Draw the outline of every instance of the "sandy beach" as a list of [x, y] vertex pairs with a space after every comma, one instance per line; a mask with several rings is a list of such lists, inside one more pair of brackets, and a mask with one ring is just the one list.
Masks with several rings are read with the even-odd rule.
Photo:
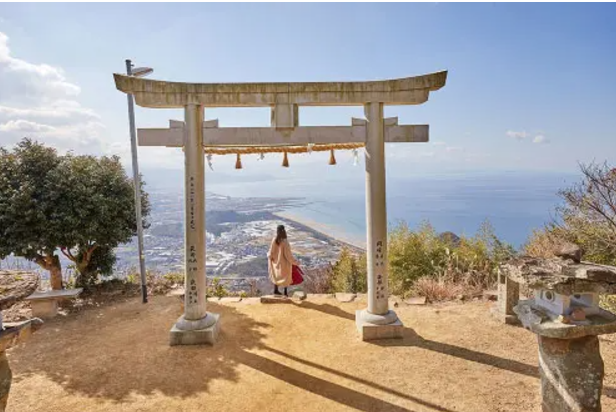
[[308, 227], [317, 232], [335, 240], [363, 250], [366, 249], [365, 239], [361, 239], [356, 236], [348, 235], [344, 233], [340, 232], [340, 230], [329, 225], [317, 222], [313, 220], [304, 218], [293, 213], [285, 211], [286, 212], [275, 212], [274, 215], [287, 220], [293, 221]]

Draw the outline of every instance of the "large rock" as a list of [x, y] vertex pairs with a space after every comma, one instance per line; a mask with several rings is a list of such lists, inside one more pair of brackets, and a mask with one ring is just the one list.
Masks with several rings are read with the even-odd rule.
[[576, 263], [580, 263], [584, 252], [580, 247], [572, 243], [568, 243], [564, 245], [555, 253], [558, 257], [571, 260]]
[[35, 292], [39, 284], [39, 277], [36, 273], [14, 270], [0, 270], [0, 310], [4, 310], [9, 308], [21, 300]]
[[293, 292], [292, 298], [295, 299], [302, 301], [307, 299], [307, 295], [305, 291], [301, 290], [297, 290]]
[[601, 412], [601, 406], [600, 402], [604, 375], [604, 364], [600, 354], [598, 336], [588, 336], [576, 339], [557, 339], [539, 336], [539, 364], [540, 368], [543, 412]]

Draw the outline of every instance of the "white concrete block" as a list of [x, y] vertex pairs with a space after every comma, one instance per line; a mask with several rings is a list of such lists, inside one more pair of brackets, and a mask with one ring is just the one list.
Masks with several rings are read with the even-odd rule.
[[219, 314], [209, 313], [207, 316], [213, 316], [216, 320], [212, 325], [204, 329], [190, 330], [179, 330], [175, 324], [170, 331], [170, 346], [183, 345], [187, 345], [208, 344], [212, 345], [216, 342], [220, 327]]
[[362, 317], [360, 309], [356, 313], [356, 325], [362, 341], [378, 340], [383, 339], [398, 339], [403, 337], [404, 326], [398, 318], [394, 323], [383, 325], [377, 325], [365, 322]]

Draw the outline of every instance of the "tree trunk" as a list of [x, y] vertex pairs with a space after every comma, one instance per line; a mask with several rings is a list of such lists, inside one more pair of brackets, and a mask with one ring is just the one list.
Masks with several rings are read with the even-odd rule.
[[92, 271], [89, 269], [89, 265], [91, 256], [89, 253], [85, 253], [80, 262], [76, 262], [77, 274], [75, 280], [75, 286], [80, 287], [85, 289], [89, 287], [90, 280]]
[[92, 283], [93, 272], [85, 269], [82, 271], [78, 270], [76, 275], [75, 278], [75, 287], [86, 289], [89, 289], [93, 282]]
[[55, 255], [51, 257], [52, 262], [49, 265], [48, 269], [50, 273], [50, 281], [52, 290], [60, 290], [63, 288], [62, 281], [62, 274], [61, 265], [59, 259], [59, 257]]

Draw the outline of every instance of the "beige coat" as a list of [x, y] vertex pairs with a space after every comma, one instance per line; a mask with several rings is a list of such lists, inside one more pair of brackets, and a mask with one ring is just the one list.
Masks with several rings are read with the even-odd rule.
[[272, 241], [268, 254], [268, 260], [269, 278], [275, 285], [285, 287], [291, 285], [292, 281], [292, 266], [299, 264], [293, 256], [289, 242], [286, 239], [277, 244], [274, 237]]

